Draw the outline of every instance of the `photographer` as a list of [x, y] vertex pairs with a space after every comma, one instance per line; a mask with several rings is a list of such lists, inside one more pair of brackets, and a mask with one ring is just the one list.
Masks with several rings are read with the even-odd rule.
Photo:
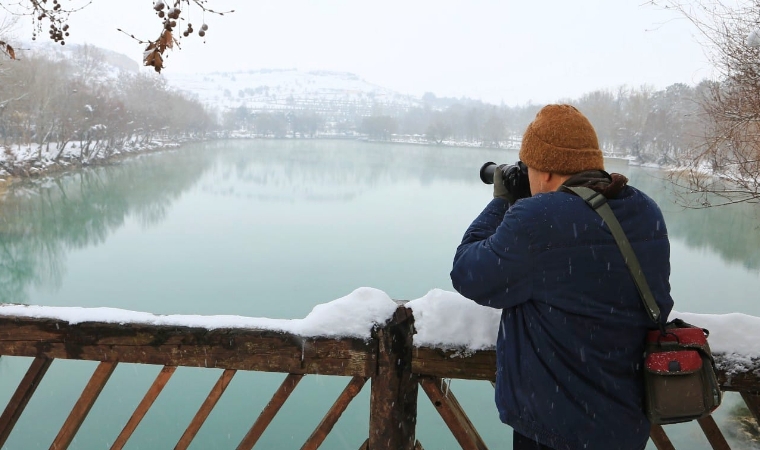
[[497, 343], [496, 404], [502, 421], [514, 429], [514, 449], [644, 449], [651, 428], [643, 410], [642, 358], [646, 331], [653, 327], [618, 246], [600, 216], [580, 198], [562, 186], [585, 186], [605, 195], [636, 253], [665, 321], [673, 306], [670, 294], [669, 240], [662, 214], [655, 201], [628, 184], [625, 176], [605, 172], [596, 134], [588, 119], [571, 105], [549, 105], [541, 109], [524, 133], [519, 157], [527, 167], [527, 184], [524, 171], [500, 165], [493, 174], [494, 198], [468, 228], [455, 256], [451, 276], [456, 291], [482, 305], [503, 309]]

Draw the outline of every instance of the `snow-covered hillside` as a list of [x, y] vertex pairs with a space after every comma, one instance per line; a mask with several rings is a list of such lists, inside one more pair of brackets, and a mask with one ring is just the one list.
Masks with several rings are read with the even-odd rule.
[[[169, 86], [190, 95], [220, 113], [243, 106], [252, 112], [265, 110], [311, 111], [324, 116], [365, 116], [375, 114], [385, 114], [392, 115], [422, 104], [421, 99], [399, 93], [368, 82], [351, 73], [322, 71], [303, 71], [295, 69], [259, 69], [237, 72], [191, 73], [179, 73], [167, 70], [158, 75], [166, 80]], [[43, 56], [53, 60], [66, 60], [72, 62], [76, 68], [84, 72], [91, 72], [94, 67], [98, 67], [98, 74], [86, 73], [91, 77], [115, 79], [121, 71], [136, 73], [142, 65], [128, 56], [94, 46], [71, 45], [59, 46], [49, 42], [36, 42], [23, 44], [27, 54]], [[105, 64], [93, 64], [93, 60], [97, 60]]]
[[330, 113], [341, 112], [348, 114], [368, 115], [372, 113], [390, 114], [398, 110], [420, 105], [420, 100], [370, 83], [351, 73], [339, 72], [315, 71], [307, 72], [294, 69], [263, 69], [240, 72], [196, 74], [180, 74], [167, 71], [163, 74], [171, 86], [194, 95], [203, 103], [221, 112], [243, 106], [253, 111], [262, 110], [308, 110], [321, 113]]
[[85, 70], [90, 68], [94, 65], [93, 60], [102, 60], [105, 66], [104, 70], [109, 77], [113, 78], [121, 71], [136, 73], [140, 68], [140, 64], [126, 55], [117, 52], [92, 45], [73, 44], [64, 46], [56, 45], [50, 41], [43, 40], [35, 42], [21, 42], [22, 57], [28, 55], [47, 58], [53, 60], [66, 60], [71, 62], [80, 69]]
[[[306, 110], [325, 115], [343, 115], [364, 116], [374, 114], [394, 114], [422, 104], [421, 99], [399, 93], [368, 82], [351, 73], [322, 71], [303, 71], [295, 69], [259, 69], [235, 72], [193, 73], [179, 73], [167, 70], [158, 75], [165, 78], [170, 87], [189, 94], [220, 113], [243, 106], [251, 111]], [[94, 46], [69, 45], [62, 48], [46, 41], [23, 46], [32, 54], [44, 56], [54, 60], [63, 59], [74, 62], [75, 67], [85, 70], [90, 68], [92, 59], [103, 59], [104, 65], [99, 77], [105, 76], [114, 79], [120, 71], [137, 72], [141, 64], [125, 55]]]

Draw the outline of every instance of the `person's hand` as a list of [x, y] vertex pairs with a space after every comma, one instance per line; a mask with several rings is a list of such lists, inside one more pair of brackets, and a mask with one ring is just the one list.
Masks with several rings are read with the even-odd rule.
[[493, 184], [494, 192], [493, 194], [494, 198], [501, 198], [508, 202], [509, 205], [512, 205], [517, 199], [513, 194], [509, 192], [504, 181], [504, 168], [510, 165], [506, 164], [501, 165], [497, 166], [494, 172]]
[[514, 204], [517, 200], [531, 196], [530, 187], [527, 172], [527, 167], [520, 161], [514, 165], [503, 164], [498, 166], [494, 172], [494, 197], [506, 200], [510, 205]]

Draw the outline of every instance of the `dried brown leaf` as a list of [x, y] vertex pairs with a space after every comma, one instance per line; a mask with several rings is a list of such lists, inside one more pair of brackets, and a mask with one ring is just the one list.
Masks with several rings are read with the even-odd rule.
[[174, 42], [172, 34], [170, 30], [164, 30], [160, 38], [160, 42], [159, 47], [161, 52], [165, 51], [166, 48], [172, 48]]
[[156, 57], [153, 66], [156, 72], [160, 73], [163, 67], [163, 59], [161, 55], [161, 54], [156, 53]]
[[145, 53], [144, 56], [144, 66], [152, 66], [156, 71], [160, 73], [160, 72], [163, 67], [163, 59], [161, 55], [158, 50], [154, 48], [153, 50]]

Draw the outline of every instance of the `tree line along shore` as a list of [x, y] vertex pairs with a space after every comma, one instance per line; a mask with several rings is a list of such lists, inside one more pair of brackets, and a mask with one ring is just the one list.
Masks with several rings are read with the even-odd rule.
[[[278, 110], [258, 109], [242, 105], [214, 111], [189, 93], [175, 89], [162, 77], [152, 73], [120, 69], [110, 64], [102, 50], [87, 45], [76, 48], [66, 59], [59, 54], [38, 54], [5, 63], [0, 71], [0, 135], [3, 147], [0, 157], [0, 179], [25, 178], [62, 170], [102, 163], [116, 157], [164, 148], [186, 141], [238, 137], [295, 138], [360, 138], [392, 142], [475, 147], [512, 148], [518, 147], [521, 133], [542, 105], [494, 105], [466, 98], [441, 98], [427, 92], [413, 104], [374, 104], [369, 113], [350, 104], [327, 105], [314, 97], [307, 102], [291, 100]], [[699, 102], [694, 101], [711, 87], [709, 82], [694, 86], [676, 84], [659, 91], [647, 86], [594, 91], [576, 99], [559, 100], [578, 106], [594, 123], [603, 149], [607, 155], [635, 159], [642, 163], [674, 165], [689, 159], [702, 127]]]

